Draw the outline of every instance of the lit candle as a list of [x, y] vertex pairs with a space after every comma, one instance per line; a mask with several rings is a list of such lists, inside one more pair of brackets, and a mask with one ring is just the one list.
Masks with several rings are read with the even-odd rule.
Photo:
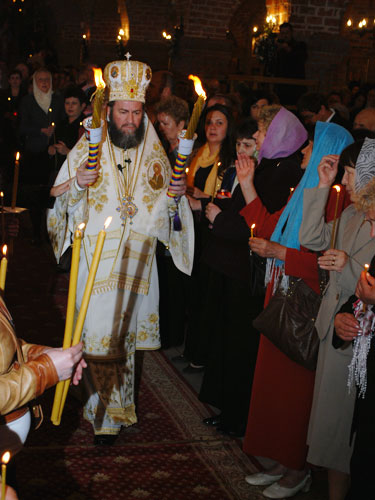
[[[95, 279], [96, 274], [99, 264], [106, 236], [106, 230], [111, 222], [112, 217], [108, 217], [105, 222], [104, 229], [99, 232], [87, 280], [86, 285], [77, 319], [73, 336], [72, 346], [77, 345], [80, 341], [83, 327]], [[53, 423], [58, 426], [61, 422], [61, 418], [67, 395], [70, 383], [70, 379], [64, 381], [63, 393], [61, 402], [59, 416]]]
[[105, 91], [105, 83], [102, 77], [102, 72], [100, 68], [94, 68], [95, 81], [97, 89], [94, 94], [93, 108], [93, 112], [91, 124], [91, 128], [95, 129], [100, 127], [101, 123], [101, 119], [102, 107], [104, 99]]
[[52, 115], [52, 110], [53, 112], [52, 108], [49, 108], [48, 111], [48, 122], [50, 127]]
[[[72, 341], [72, 334], [73, 328], [76, 293], [78, 275], [80, 251], [83, 233], [83, 230], [86, 224], [83, 223], [78, 226], [74, 236], [72, 256], [70, 276], [68, 296], [66, 319], [63, 343], [63, 349], [70, 348]], [[63, 391], [64, 381], [59, 381], [56, 387], [54, 401], [51, 416], [51, 421], [55, 422], [58, 418]]]
[[206, 95], [202, 87], [201, 82], [199, 78], [190, 74], [188, 78], [194, 81], [195, 91], [198, 95], [198, 98], [194, 106], [192, 114], [188, 126], [185, 136], [186, 139], [193, 139], [195, 131], [197, 127], [200, 116], [202, 112], [204, 103], [206, 99]]
[[254, 238], [254, 230], [256, 225], [254, 222], [251, 226], [250, 231], [251, 229], [251, 238]]
[[332, 230], [330, 245], [330, 248], [335, 248], [336, 239], [337, 223], [337, 217], [338, 207], [340, 195], [340, 190], [341, 190], [340, 186], [336, 185], [332, 187], [336, 190], [337, 194], [336, 198], [336, 202], [334, 214]]
[[52, 122], [51, 125], [53, 128], [53, 142], [55, 145], [56, 141], [56, 137], [55, 128], [55, 124], [56, 123]]
[[13, 210], [16, 206], [18, 188], [19, 174], [19, 166], [20, 152], [17, 152], [16, 155], [15, 163], [14, 176], [13, 183], [12, 196], [11, 207]]
[[[367, 304], [363, 303], [362, 306], [362, 310], [365, 314], [367, 308]], [[367, 273], [370, 266], [369, 264], [365, 264], [364, 267], [364, 271]]]
[[6, 278], [7, 268], [8, 261], [6, 257], [7, 251], [7, 245], [3, 245], [2, 252], [3, 256], [1, 260], [0, 269], [0, 290], [2, 294], [4, 294]]
[[2, 481], [1, 496], [1, 500], [5, 500], [6, 488], [6, 466], [8, 463], [10, 459], [10, 455], [9, 451], [8, 451], [3, 454], [1, 461], [2, 460], [1, 472], [2, 474]]
[[1, 224], [2, 240], [3, 245], [5, 241], [5, 220], [4, 201], [4, 195], [3, 191], [0, 192], [1, 204]]

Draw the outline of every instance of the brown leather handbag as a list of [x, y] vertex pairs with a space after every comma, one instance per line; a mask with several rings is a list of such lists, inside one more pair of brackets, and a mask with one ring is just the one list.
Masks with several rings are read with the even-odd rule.
[[[282, 291], [279, 286], [266, 307], [253, 322], [253, 326], [270, 340], [275, 346], [292, 360], [310, 370], [314, 371], [316, 367], [319, 345], [319, 338], [315, 326], [315, 322], [319, 309], [323, 293], [318, 294], [313, 290], [300, 278], [290, 277], [288, 291]], [[325, 286], [327, 281], [323, 277], [320, 281], [321, 293]]]

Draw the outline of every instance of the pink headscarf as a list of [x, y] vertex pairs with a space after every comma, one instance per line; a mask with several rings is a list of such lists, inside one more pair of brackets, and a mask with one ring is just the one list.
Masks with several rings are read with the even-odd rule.
[[266, 136], [259, 152], [258, 161], [260, 161], [264, 157], [268, 159], [283, 158], [289, 156], [298, 150], [308, 138], [308, 135], [306, 130], [298, 118], [292, 113], [282, 106], [273, 119], [267, 131]]

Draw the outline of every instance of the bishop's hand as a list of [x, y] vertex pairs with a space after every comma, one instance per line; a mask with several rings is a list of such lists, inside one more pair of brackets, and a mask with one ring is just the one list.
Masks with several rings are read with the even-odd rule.
[[95, 183], [98, 177], [99, 173], [97, 169], [87, 169], [86, 167], [88, 163], [86, 162], [85, 162], [78, 168], [76, 173], [77, 183], [79, 187], [83, 189]]

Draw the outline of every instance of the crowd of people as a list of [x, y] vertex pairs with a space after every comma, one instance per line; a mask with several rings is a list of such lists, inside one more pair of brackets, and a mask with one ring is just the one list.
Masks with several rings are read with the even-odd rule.
[[[15, 337], [4, 302], [0, 304], [2, 361], [0, 368], [1, 416], [0, 434], [11, 422], [6, 416], [59, 380], [70, 377], [74, 366], [79, 362], [74, 381], [78, 383], [85, 365], [85, 417], [93, 424], [96, 445], [112, 445], [122, 427], [136, 423], [134, 400], [134, 350], [160, 348], [159, 327], [162, 348], [183, 346], [176, 362], [185, 363], [187, 372], [204, 372], [198, 399], [217, 408], [218, 412], [202, 422], [231, 437], [243, 437], [243, 450], [250, 455], [271, 458], [271, 468], [246, 477], [248, 485], [264, 486], [263, 495], [268, 498], [286, 498], [309, 489], [313, 478], [310, 465], [327, 468], [330, 500], [359, 499], [373, 490], [371, 464], [374, 459], [374, 346], [372, 342], [375, 313], [374, 255], [375, 251], [375, 114], [370, 89], [354, 88], [328, 94], [308, 93], [301, 96], [294, 110], [281, 106], [277, 94], [241, 87], [231, 94], [216, 81], [207, 81], [208, 98], [197, 129], [198, 138], [186, 165], [186, 176], [172, 188], [179, 201], [170, 203], [165, 195], [179, 147], [179, 135], [188, 123], [193, 97], [189, 82], [176, 82], [171, 73], [162, 70], [151, 75], [150, 67], [136, 61], [117, 61], [108, 64], [103, 74], [110, 92], [106, 113], [108, 133], [102, 139], [100, 167], [93, 171], [85, 169], [88, 149], [81, 122], [91, 111], [90, 96], [95, 89], [91, 66], [72, 72], [52, 72], [41, 65], [29, 76], [26, 64], [9, 71], [9, 87], [1, 92], [1, 186], [10, 185], [15, 152], [21, 150], [21, 171], [18, 204], [30, 208], [34, 245], [46, 238], [45, 212], [48, 207], [48, 232], [58, 263], [70, 245], [75, 226], [84, 219], [87, 224], [83, 252], [90, 257], [103, 221], [99, 218], [104, 208], [121, 215], [111, 228], [110, 246], [99, 272], [81, 344], [61, 360], [61, 351], [9, 341]], [[302, 284], [318, 306], [309, 337], [315, 339], [315, 360], [303, 363], [256, 326], [259, 319], [276, 325], [279, 319], [272, 306], [278, 296], [294, 298], [296, 283]], [[91, 257], [80, 267], [78, 301], [82, 296]], [[296, 316], [282, 325], [286, 333], [296, 333], [300, 304], [296, 299]], [[25, 358], [22, 371], [16, 370], [13, 358], [19, 344]], [[183, 231], [171, 230], [171, 217], [177, 217], [172, 208], [177, 207]], [[129, 89], [129, 70], [138, 76]]]

